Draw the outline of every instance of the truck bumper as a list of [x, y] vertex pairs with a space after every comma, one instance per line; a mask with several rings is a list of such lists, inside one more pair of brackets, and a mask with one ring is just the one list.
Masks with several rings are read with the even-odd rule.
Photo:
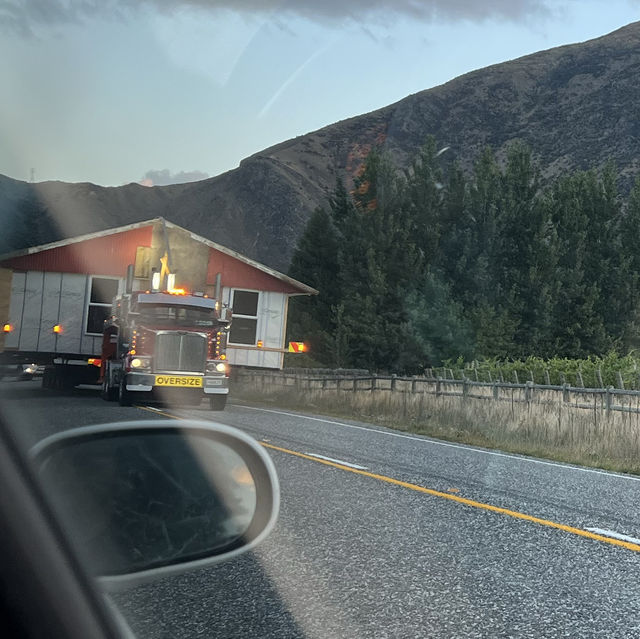
[[[157, 389], [168, 390], [188, 390], [192, 392], [197, 388], [188, 389], [180, 387], [164, 386], [157, 386], [155, 383], [155, 374], [136, 372], [129, 372], [125, 374], [126, 387], [127, 391], [138, 392], [150, 392]], [[206, 396], [210, 395], [229, 394], [229, 379], [224, 376], [203, 375], [202, 387], [198, 387]]]

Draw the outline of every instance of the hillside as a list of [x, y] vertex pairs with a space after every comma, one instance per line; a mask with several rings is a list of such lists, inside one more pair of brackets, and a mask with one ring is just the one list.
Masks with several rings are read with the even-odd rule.
[[627, 191], [640, 171], [637, 154], [640, 131], [640, 21], [598, 39], [545, 51], [469, 73], [440, 86], [410, 96], [385, 108], [337, 123], [277, 145], [243, 160], [238, 168], [213, 178], [188, 184], [150, 188], [132, 184], [114, 188], [55, 182], [31, 184], [0, 176], [0, 221], [8, 231], [0, 241], [0, 253], [28, 243], [33, 244], [158, 216], [163, 217], [280, 270], [286, 270], [297, 239], [313, 209], [324, 202], [338, 175], [349, 180], [372, 145], [384, 145], [402, 166], [430, 135], [451, 148], [446, 159], [456, 158], [466, 169], [484, 146], [491, 145], [502, 158], [507, 144], [518, 138], [530, 146], [546, 177], [566, 170], [600, 165], [611, 159], [618, 165]]

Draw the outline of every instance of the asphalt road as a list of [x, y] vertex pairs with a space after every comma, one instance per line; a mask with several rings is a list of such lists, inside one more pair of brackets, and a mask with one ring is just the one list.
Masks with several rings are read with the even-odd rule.
[[282, 503], [279, 521], [271, 536], [257, 549], [225, 564], [133, 589], [118, 596], [117, 602], [140, 637], [347, 637], [640, 637], [640, 478], [595, 471], [415, 437], [357, 422], [236, 405], [219, 414], [204, 409], [124, 408], [104, 402], [93, 392], [54, 393], [41, 391], [37, 382], [5, 382], [0, 389], [0, 400], [25, 448], [48, 434], [73, 426], [136, 419], [159, 419], [167, 415], [212, 420], [238, 427], [263, 442], [275, 462], [281, 482]]

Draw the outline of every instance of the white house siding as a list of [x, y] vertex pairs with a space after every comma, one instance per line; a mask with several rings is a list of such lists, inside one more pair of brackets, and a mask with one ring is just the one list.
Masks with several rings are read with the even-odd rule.
[[12, 273], [9, 311], [9, 323], [14, 327], [14, 331], [5, 335], [5, 348], [15, 350], [19, 348], [20, 330], [22, 318], [22, 312], [24, 308], [24, 293], [26, 281], [26, 273], [22, 272]]
[[[8, 321], [16, 328], [5, 337], [5, 349], [27, 351], [73, 353], [89, 355], [99, 353], [101, 338], [84, 333], [91, 275], [53, 272], [28, 271], [13, 273], [11, 285], [11, 297]], [[259, 291], [257, 319], [256, 340], [261, 340], [265, 348], [282, 349], [284, 344], [286, 321], [287, 295], [279, 292]], [[283, 353], [231, 345], [227, 352], [229, 364], [234, 365], [278, 369], [282, 367]], [[223, 288], [223, 303], [230, 304], [232, 288]], [[52, 329], [55, 324], [62, 325], [62, 333], [55, 335]]]
[[[14, 272], [12, 279], [10, 309], [10, 323], [16, 328], [6, 337], [5, 348], [24, 351], [55, 352], [75, 354], [97, 354], [100, 349], [100, 337], [84, 335], [89, 276], [82, 274], [76, 274], [34, 271]], [[53, 333], [53, 327], [58, 323], [63, 327], [60, 334]]]
[[[287, 295], [279, 292], [260, 291], [258, 302], [256, 340], [262, 340], [264, 348], [276, 348], [280, 349], [283, 347], [286, 318], [285, 316]], [[230, 365], [271, 368], [278, 369], [282, 367], [283, 354], [278, 352], [271, 352], [254, 348], [244, 348], [238, 345], [230, 345], [227, 351], [228, 359]], [[223, 300], [224, 304], [230, 304], [232, 297], [232, 289], [223, 287]]]
[[38, 351], [45, 352], [55, 352], [56, 348], [56, 341], [61, 338], [52, 332], [52, 327], [58, 323], [60, 300], [60, 292], [62, 288], [63, 273], [45, 272], [43, 282], [42, 312], [41, 314], [39, 338], [38, 343]]
[[89, 298], [88, 286], [89, 276], [84, 274], [72, 274], [64, 273], [63, 278], [63, 289], [61, 297], [60, 316], [60, 324], [65, 328], [58, 341], [58, 351], [73, 353], [96, 354], [93, 345], [93, 338], [84, 335], [84, 329], [86, 318], [86, 305]]
[[44, 273], [33, 271], [26, 272], [26, 281], [24, 287], [23, 306], [20, 312], [21, 317], [21, 321], [18, 327], [20, 334], [19, 349], [27, 351], [36, 351], [37, 349], [41, 325], [41, 314]]

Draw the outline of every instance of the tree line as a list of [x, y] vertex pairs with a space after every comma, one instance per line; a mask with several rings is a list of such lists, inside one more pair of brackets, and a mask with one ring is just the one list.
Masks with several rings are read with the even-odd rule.
[[445, 164], [434, 140], [430, 138], [407, 169], [398, 169], [387, 154], [377, 149], [370, 152], [350, 191], [339, 180], [326, 207], [314, 210], [293, 254], [289, 274], [318, 289], [319, 296], [294, 298], [291, 309], [290, 336], [308, 341], [313, 359], [322, 365], [396, 372], [417, 372], [451, 359], [550, 357], [582, 358], [612, 352], [627, 352], [639, 345], [640, 259], [640, 179], [626, 198], [618, 190], [616, 169], [611, 163], [599, 170], [569, 172], [542, 185], [540, 170], [526, 144], [513, 143], [501, 165], [490, 148], [479, 155], [469, 176], [455, 163]]

